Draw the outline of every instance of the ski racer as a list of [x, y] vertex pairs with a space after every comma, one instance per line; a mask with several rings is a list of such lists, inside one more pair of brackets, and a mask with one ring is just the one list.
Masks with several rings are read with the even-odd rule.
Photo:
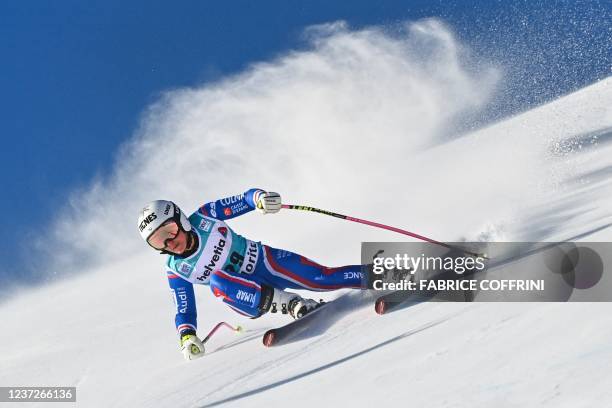
[[343, 288], [362, 288], [362, 265], [351, 265], [334, 268], [323, 266], [293, 252], [274, 248], [245, 238], [235, 233], [224, 221], [257, 209], [264, 214], [275, 213], [281, 209], [281, 196], [277, 193], [254, 188], [242, 194], [206, 203], [188, 217], [172, 201], [160, 200], [154, 201], [145, 206], [140, 213], [138, 223], [141, 236], [149, 246], [168, 256], [166, 263], [168, 281], [176, 303], [175, 325], [179, 334], [182, 353], [188, 361], [204, 355], [204, 346], [197, 336], [197, 316], [193, 284], [209, 285], [215, 297], [219, 298], [237, 313], [256, 319], [270, 311], [280, 310], [291, 315], [296, 320], [318, 306], [318, 302], [287, 291], [285, 289], [306, 289], [314, 291], [325, 291]]

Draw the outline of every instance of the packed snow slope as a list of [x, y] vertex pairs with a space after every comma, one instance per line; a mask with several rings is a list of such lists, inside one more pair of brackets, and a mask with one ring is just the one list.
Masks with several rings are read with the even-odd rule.
[[[448, 132], [456, 118], [479, 111], [496, 79], [496, 69], [465, 70], [458, 44], [441, 24], [430, 21], [410, 26], [405, 38], [389, 38], [375, 30], [351, 34], [341, 27], [322, 27], [315, 37], [313, 50], [294, 54], [210, 88], [178, 91], [167, 96], [143, 121], [141, 133], [119, 158], [116, 175], [74, 198], [74, 209], [89, 210], [66, 215], [47, 235], [55, 239], [53, 258], [44, 258], [53, 273], [70, 268], [63, 281], [25, 291], [0, 304], [0, 385], [77, 386], [78, 407], [166, 406], [170, 407], [233, 406], [300, 407], [396, 403], [418, 407], [554, 407], [609, 406], [612, 396], [608, 381], [608, 362], [612, 360], [612, 308], [608, 303], [501, 304], [417, 303], [385, 316], [375, 316], [368, 292], [325, 293], [328, 299], [338, 297], [339, 313], [320, 318], [309, 335], [283, 347], [267, 349], [260, 343], [263, 331], [288, 320], [278, 314], [251, 321], [236, 315], [213, 297], [207, 287], [197, 288], [200, 336], [220, 320], [244, 326], [245, 334], [220, 333], [208, 343], [205, 358], [186, 363], [179, 352], [162, 258], [139, 242], [134, 222], [140, 205], [153, 198], [175, 198], [188, 212], [201, 203], [256, 186], [281, 192], [286, 202], [318, 206], [407, 228], [439, 239], [560, 240], [579, 235], [586, 240], [611, 241], [612, 183], [612, 78], [486, 128], [458, 136]], [[229, 223], [241, 234], [334, 265], [358, 262], [360, 241], [402, 240], [393, 234], [318, 215], [283, 211], [275, 215], [248, 214]]]

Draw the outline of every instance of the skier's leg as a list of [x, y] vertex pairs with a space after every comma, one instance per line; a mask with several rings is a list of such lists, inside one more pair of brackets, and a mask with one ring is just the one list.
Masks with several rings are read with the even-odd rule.
[[256, 318], [267, 312], [271, 305], [274, 293], [274, 289], [270, 285], [261, 284], [254, 280], [245, 278], [244, 276], [233, 272], [218, 270], [211, 275], [210, 282], [210, 286], [214, 296], [222, 298], [223, 302], [235, 311], [252, 318]]
[[214, 295], [221, 298], [234, 311], [252, 318], [257, 318], [271, 310], [274, 312], [278, 311], [291, 314], [294, 318], [298, 318], [319, 306], [318, 302], [308, 299], [302, 299], [299, 295], [279, 289], [252, 279], [246, 278], [242, 275], [227, 271], [217, 270], [211, 275], [210, 286]]
[[319, 291], [333, 290], [344, 288], [362, 288], [362, 282], [365, 277], [362, 265], [350, 265], [334, 268], [321, 265], [293, 252], [273, 248], [262, 244], [265, 269], [264, 273], [271, 275], [266, 278], [275, 282], [274, 286], [281, 287]]

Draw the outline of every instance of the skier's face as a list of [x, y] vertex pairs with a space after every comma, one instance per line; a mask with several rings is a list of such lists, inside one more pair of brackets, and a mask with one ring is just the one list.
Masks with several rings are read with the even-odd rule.
[[188, 241], [186, 232], [179, 228], [176, 222], [172, 220], [165, 223], [154, 232], [148, 240], [148, 242], [154, 249], [163, 250], [181, 255], [187, 248], [187, 243]]
[[187, 233], [180, 228], [176, 236], [176, 237], [168, 241], [166, 245], [166, 251], [181, 255], [187, 248]]

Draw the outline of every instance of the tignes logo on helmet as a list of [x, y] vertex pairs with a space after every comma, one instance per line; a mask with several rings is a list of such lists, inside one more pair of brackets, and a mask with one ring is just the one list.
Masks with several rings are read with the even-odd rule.
[[139, 225], [139, 228], [141, 232], [151, 223], [157, 218], [156, 214], [153, 212], [145, 217]]

